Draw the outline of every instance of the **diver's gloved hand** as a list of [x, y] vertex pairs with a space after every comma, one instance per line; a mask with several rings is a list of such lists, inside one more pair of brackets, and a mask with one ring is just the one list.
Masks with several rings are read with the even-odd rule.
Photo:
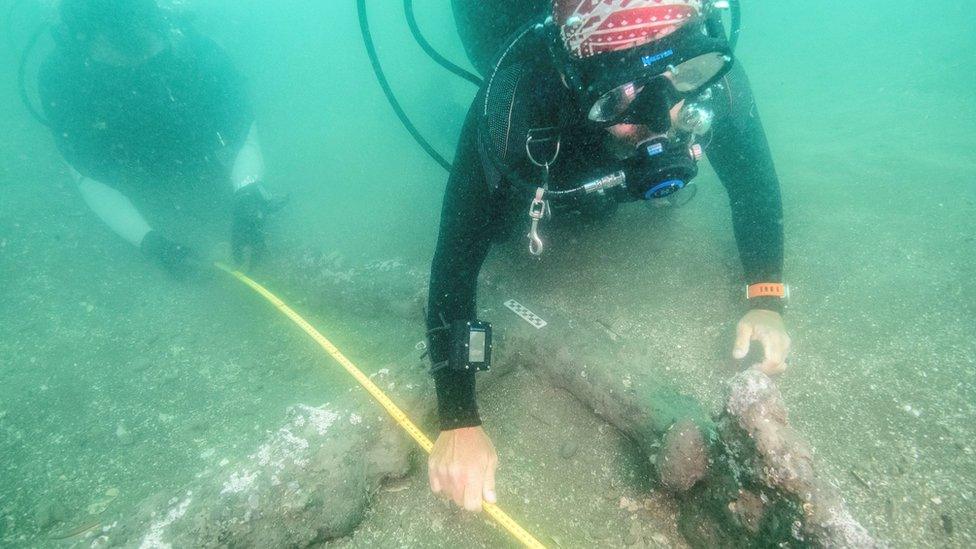
[[159, 231], [151, 230], [143, 239], [140, 246], [143, 253], [152, 259], [173, 277], [177, 279], [182, 280], [198, 274], [203, 271], [203, 260], [191, 248], [171, 240], [162, 235]]
[[287, 200], [271, 196], [260, 183], [252, 183], [236, 191], [234, 197], [231, 243], [234, 260], [239, 265], [247, 264], [253, 265], [260, 261], [266, 252], [266, 247], [264, 227], [267, 217], [283, 207]]
[[481, 426], [442, 431], [435, 442], [428, 461], [428, 470], [430, 486], [434, 493], [453, 500], [456, 504], [469, 511], [482, 511], [482, 502], [496, 503], [495, 484], [495, 474], [498, 464], [498, 456], [491, 442]]
[[781, 315], [774, 311], [759, 309], [753, 309], [744, 315], [737, 325], [737, 335], [733, 355], [737, 359], [744, 359], [749, 351], [751, 341], [760, 341], [765, 355], [763, 361], [752, 366], [769, 375], [782, 373], [787, 368], [786, 360], [791, 344], [791, 340], [787, 332]]

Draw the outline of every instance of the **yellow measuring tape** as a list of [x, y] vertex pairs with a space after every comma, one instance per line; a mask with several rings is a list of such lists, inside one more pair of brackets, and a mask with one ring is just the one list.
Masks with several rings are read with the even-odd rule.
[[[433, 443], [388, 397], [333, 344], [297, 313], [271, 292], [249, 277], [220, 262], [213, 264], [219, 269], [224, 271], [254, 290], [295, 323], [313, 339], [341, 365], [357, 381], [429, 455], [433, 447]], [[526, 547], [543, 548], [545, 547], [496, 505], [488, 502], [483, 502], [484, 511]]]

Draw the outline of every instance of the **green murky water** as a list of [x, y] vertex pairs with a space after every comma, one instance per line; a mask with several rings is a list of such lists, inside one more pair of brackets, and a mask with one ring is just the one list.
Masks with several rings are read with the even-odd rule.
[[[895, 547], [967, 547], [976, 543], [976, 289], [976, 90], [976, 11], [961, 2], [743, 0], [744, 20], [739, 55], [749, 72], [782, 183], [785, 217], [787, 278], [795, 291], [787, 321], [795, 343], [790, 369], [780, 380], [796, 426], [812, 440], [826, 473], [835, 478], [860, 522]], [[289, 405], [322, 403], [348, 390], [352, 383], [312, 342], [243, 287], [219, 274], [188, 282], [175, 282], [104, 226], [81, 199], [48, 130], [30, 118], [19, 99], [18, 66], [33, 32], [56, 12], [48, 0], [10, 0], [0, 3], [0, 101], [4, 132], [0, 136], [0, 547], [42, 547], [93, 543], [107, 514], [125, 512], [191, 482], [200, 472], [247, 456], [283, 423]], [[193, 26], [219, 43], [246, 79], [262, 141], [269, 188], [291, 199], [268, 228], [272, 260], [253, 274], [302, 312], [369, 373], [410, 354], [423, 335], [420, 291], [433, 252], [446, 176], [406, 134], [379, 90], [361, 41], [353, 1], [239, 2], [200, 0], [173, 3], [195, 16]], [[725, 198], [715, 174], [705, 169], [693, 204], [682, 210], [668, 238], [639, 243], [614, 241], [615, 230], [580, 240], [576, 252], [586, 273], [559, 265], [518, 287], [519, 253], [489, 259], [489, 282], [518, 288], [555, 309], [594, 306], [613, 327], [658, 324], [661, 333], [647, 353], [681, 388], [714, 408], [728, 374], [707, 365], [730, 347], [725, 329], [736, 320], [724, 293], [713, 307], [708, 292], [729, 285], [737, 264]], [[368, 7], [381, 60], [404, 108], [436, 149], [450, 158], [475, 88], [436, 66], [411, 39], [399, 2], [372, 0]], [[434, 546], [467, 540], [486, 545], [509, 543], [500, 531], [439, 510], [424, 492], [424, 472], [414, 475], [413, 498], [381, 497], [352, 542]], [[179, 189], [132, 197], [155, 226], [166, 228], [211, 258], [228, 259], [230, 210], [208, 194]], [[448, 1], [417, 2], [417, 19], [436, 48], [458, 62], [464, 59]], [[553, 428], [537, 421], [517, 430], [520, 415], [509, 412], [498, 444], [504, 456], [527, 434]], [[682, 276], [664, 292], [612, 283], [604, 301], [592, 295], [594, 280], [638, 280]], [[37, 65], [54, 47], [46, 31], [26, 57], [26, 93], [35, 102]], [[586, 493], [553, 486], [554, 496], [538, 504], [541, 515], [558, 515]], [[540, 448], [528, 444], [517, 463], [541, 474], [518, 482], [549, 481]], [[556, 422], [573, 423], [574, 408], [551, 395]], [[595, 543], [556, 532], [547, 543], [578, 547]], [[416, 516], [406, 526], [392, 506], [410, 505]], [[445, 539], [416, 537], [428, 525]], [[483, 303], [495, 315], [511, 314], [498, 303]], [[627, 210], [624, 223], [639, 221], [640, 210]]]

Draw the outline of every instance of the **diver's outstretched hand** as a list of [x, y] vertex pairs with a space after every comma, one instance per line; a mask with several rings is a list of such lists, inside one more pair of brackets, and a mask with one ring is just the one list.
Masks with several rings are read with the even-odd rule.
[[758, 369], [769, 375], [782, 373], [787, 367], [786, 360], [792, 342], [787, 332], [781, 315], [773, 311], [757, 309], [750, 311], [739, 321], [733, 355], [737, 359], [745, 358], [750, 349], [751, 341], [760, 341], [764, 352], [764, 360], [760, 363], [754, 364], [753, 368]]
[[480, 426], [455, 429], [441, 432], [436, 441], [429, 457], [428, 470], [431, 489], [434, 493], [450, 499], [468, 511], [481, 511], [483, 501], [496, 503], [495, 486], [495, 474], [498, 464], [498, 458], [491, 441]]
[[271, 195], [261, 183], [252, 183], [240, 189], [235, 192], [232, 214], [231, 244], [235, 262], [242, 267], [252, 267], [263, 259], [267, 250], [265, 235], [265, 226], [267, 217], [281, 209], [286, 203], [288, 199]]

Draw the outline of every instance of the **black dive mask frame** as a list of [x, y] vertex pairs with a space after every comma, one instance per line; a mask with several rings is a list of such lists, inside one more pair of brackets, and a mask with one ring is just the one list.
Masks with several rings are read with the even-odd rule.
[[[593, 124], [605, 127], [623, 123], [646, 124], [656, 131], [665, 131], [670, 125], [669, 110], [682, 99], [696, 96], [726, 75], [734, 61], [731, 45], [723, 33], [715, 37], [708, 33], [708, 14], [688, 23], [663, 38], [624, 51], [603, 53], [580, 59], [572, 57], [566, 49], [558, 27], [550, 17], [546, 20], [545, 27], [550, 53], [557, 68], [577, 100], [583, 119]], [[625, 87], [629, 87], [633, 98], [624, 108], [610, 116], [594, 119], [592, 112], [599, 101]], [[713, 65], [712, 74], [693, 75], [691, 80], [683, 82], [682, 65], [695, 60], [705, 60]]]

